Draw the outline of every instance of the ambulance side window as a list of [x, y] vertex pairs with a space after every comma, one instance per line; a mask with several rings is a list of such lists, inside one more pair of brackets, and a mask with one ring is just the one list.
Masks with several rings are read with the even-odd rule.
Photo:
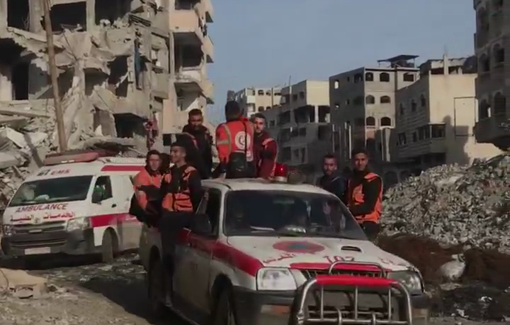
[[101, 193], [101, 201], [108, 199], [113, 197], [111, 181], [109, 176], [102, 176], [97, 179], [93, 189], [94, 193]]

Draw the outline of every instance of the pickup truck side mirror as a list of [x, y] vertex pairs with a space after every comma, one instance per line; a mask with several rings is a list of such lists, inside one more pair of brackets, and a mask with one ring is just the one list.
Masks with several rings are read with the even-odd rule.
[[191, 231], [196, 234], [201, 235], [207, 236], [211, 235], [213, 231], [212, 226], [210, 222], [209, 216], [206, 214], [199, 213], [194, 215], [191, 227]]

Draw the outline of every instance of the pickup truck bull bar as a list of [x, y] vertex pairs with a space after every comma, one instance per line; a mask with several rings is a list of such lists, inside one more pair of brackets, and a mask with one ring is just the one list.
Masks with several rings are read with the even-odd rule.
[[[341, 262], [332, 263], [328, 271], [328, 274], [320, 275], [307, 281], [303, 286], [297, 298], [297, 311], [292, 315], [294, 323], [298, 325], [331, 323], [341, 325], [412, 325], [412, 307], [410, 295], [406, 287], [396, 280], [387, 278], [386, 270], [380, 265], [375, 263]], [[354, 300], [350, 318], [344, 317], [342, 311], [336, 307], [336, 317], [325, 317], [324, 302], [324, 297], [325, 287], [338, 286], [352, 287], [354, 292]], [[374, 289], [382, 289], [387, 288], [387, 308], [385, 318], [377, 318], [375, 313], [372, 313], [370, 319], [359, 317], [359, 288]], [[380, 270], [382, 277], [369, 277], [346, 275], [334, 275], [333, 272], [336, 266], [341, 264], [346, 265], [361, 265]], [[312, 290], [318, 286], [320, 287], [320, 304], [318, 312], [318, 317], [310, 314], [306, 307], [307, 298]], [[394, 290], [398, 292], [403, 300], [405, 320], [394, 320], [392, 312], [392, 299]]]

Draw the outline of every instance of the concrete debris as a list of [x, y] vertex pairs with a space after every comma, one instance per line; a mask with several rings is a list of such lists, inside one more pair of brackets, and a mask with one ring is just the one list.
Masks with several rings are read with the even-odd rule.
[[39, 297], [46, 292], [46, 279], [36, 276], [30, 275], [26, 272], [22, 270], [13, 270], [4, 268], [0, 268], [0, 287], [4, 292], [12, 294], [16, 297], [23, 299], [35, 297]]
[[501, 155], [489, 160], [476, 162], [470, 167], [462, 167], [454, 165], [444, 165], [427, 170], [417, 177], [413, 177], [389, 189], [385, 194], [383, 218], [383, 233], [390, 236], [400, 232], [420, 235], [436, 240], [443, 245], [450, 246], [461, 245], [465, 250], [474, 247], [484, 249], [494, 249], [506, 253], [510, 253], [510, 178], [510, 155]]

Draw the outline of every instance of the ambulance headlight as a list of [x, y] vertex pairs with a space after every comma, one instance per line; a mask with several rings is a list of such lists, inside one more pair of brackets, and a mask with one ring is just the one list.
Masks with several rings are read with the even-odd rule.
[[2, 225], [1, 227], [2, 235], [5, 236], [11, 236], [13, 233], [13, 226], [11, 225]]
[[90, 228], [91, 226], [89, 217], [82, 217], [80, 218], [70, 219], [67, 224], [67, 231], [84, 230]]
[[420, 275], [416, 272], [412, 271], [397, 271], [388, 273], [388, 278], [396, 280], [406, 287], [410, 294], [418, 294], [423, 292], [422, 280]]
[[289, 269], [281, 268], [263, 268], [258, 271], [257, 276], [257, 290], [297, 290], [297, 285], [295, 279]]

